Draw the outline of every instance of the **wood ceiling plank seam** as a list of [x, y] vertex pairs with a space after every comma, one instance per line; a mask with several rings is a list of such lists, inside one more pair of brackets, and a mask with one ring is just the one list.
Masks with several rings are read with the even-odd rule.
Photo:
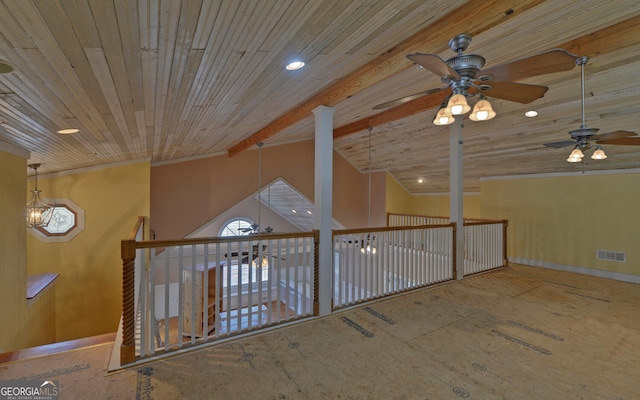
[[[107, 68], [102, 70], [102, 73], [109, 73], [110, 79], [96, 76], [96, 78], [104, 90], [104, 84], [112, 84], [117, 96], [108, 98], [108, 102], [112, 110], [116, 107], [113, 101], [117, 100], [119, 104], [116, 109], [122, 110], [126, 129], [120, 127], [122, 135], [137, 137], [135, 116], [131, 107], [122, 106], [133, 103], [133, 94], [129, 85], [130, 81], [126, 64], [123, 46], [126, 46], [120, 32], [114, 3], [100, 0], [89, 0], [96, 28], [100, 37], [103, 56], [93, 60], [101, 63], [101, 58], [105, 59]], [[114, 95], [110, 86], [109, 95]], [[85, 49], [86, 53], [93, 49]]]
[[[341, 9], [334, 7], [330, 7], [328, 11], [324, 11], [317, 9], [318, 11], [313, 13], [310, 17], [316, 23], [302, 25], [309, 32], [303, 33], [298, 32], [293, 36], [296, 40], [287, 44], [287, 49], [291, 47], [297, 47], [296, 43], [303, 43], [310, 40], [317, 40], [318, 34], [317, 30], [322, 30], [323, 26], [322, 22], [326, 20], [332, 21], [339, 14]], [[248, 92], [259, 93], [264, 89], [264, 85], [268, 82], [272, 82], [277, 81], [277, 77], [282, 75], [280, 60], [287, 56], [287, 53], [273, 57], [273, 61], [264, 67], [263, 72], [252, 84], [247, 90]], [[303, 57], [308, 63], [312, 63], [312, 57], [308, 54], [304, 54], [304, 50], [298, 53], [305, 55]], [[321, 18], [313, 18], [318, 14], [326, 14]], [[223, 94], [228, 92], [222, 89]], [[217, 103], [220, 104], [225, 103], [222, 101]], [[302, 48], [304, 46], [298, 45]]]
[[[103, 116], [107, 125], [111, 140], [107, 142], [102, 144], [102, 148], [107, 151], [107, 154], [112, 156], [113, 160], [119, 160], [118, 151], [123, 155], [125, 160], [129, 160], [132, 159], [131, 154], [132, 154], [127, 141], [124, 136], [118, 134], [119, 130], [117, 123], [112, 113]], [[113, 142], [115, 142], [115, 146], [112, 146]], [[109, 144], [111, 144], [112, 148], [109, 148]], [[116, 149], [112, 147], [118, 147]]]
[[144, 157], [148, 155], [147, 142], [148, 144], [148, 136], [146, 128], [146, 123], [145, 118], [144, 111], [135, 111], [136, 120], [137, 124], [137, 129], [139, 133], [139, 139], [135, 140], [137, 154], [141, 157]]
[[216, 21], [220, 14], [220, 10], [222, 6], [222, 2], [203, 2], [199, 17], [196, 26], [196, 30], [192, 44], [192, 49], [200, 49], [205, 50], [208, 46], [209, 41]]
[[103, 94], [109, 106], [109, 108], [116, 122], [117, 133], [116, 137], [120, 137], [124, 139], [129, 133], [129, 126], [126, 119], [116, 87], [117, 83], [113, 81], [113, 76], [110, 72], [110, 68], [104, 52], [102, 48], [85, 49], [85, 53], [97, 79]]
[[[309, 15], [315, 12], [321, 3], [289, 0], [288, 2], [281, 1], [277, 1], [271, 11], [274, 16], [267, 19], [268, 27], [268, 32], [261, 38], [259, 47], [257, 51], [269, 52], [275, 54], [279, 54], [294, 37], [305, 23]], [[298, 56], [297, 52], [292, 52], [288, 57], [294, 57]], [[281, 60], [285, 65], [287, 60]]]
[[140, 51], [141, 47], [141, 40], [138, 25], [139, 22], [137, 2], [133, 2], [129, 0], [114, 0], [117, 23], [122, 43], [122, 51], [128, 78], [128, 86], [129, 86], [134, 109], [133, 108], [134, 118], [136, 111], [144, 110], [144, 102], [142, 82], [141, 59]]
[[139, 7], [138, 16], [139, 20], [140, 42], [141, 44], [140, 51], [142, 74], [142, 87], [143, 93], [146, 142], [148, 156], [153, 154], [155, 135], [156, 92], [158, 75], [158, 66], [159, 16], [160, 8], [157, 0], [153, 0], [149, 2], [138, 2]]
[[202, 67], [199, 71], [196, 80], [197, 84], [202, 87], [193, 104], [198, 105], [205, 105], [209, 102], [214, 89], [221, 79], [220, 75], [225, 62], [218, 62], [218, 60], [226, 58], [228, 49], [222, 47], [226, 42], [226, 38], [233, 34], [232, 23], [240, 3], [236, 2], [223, 2], [216, 21], [210, 34], [208, 44], [203, 57]]
[[[168, 130], [171, 134], [177, 125], [176, 119], [181, 115], [181, 111], [184, 104], [180, 103], [179, 98], [183, 85], [188, 85], [189, 81], [184, 79], [187, 68], [192, 69], [193, 67], [190, 63], [190, 51], [201, 7], [201, 1], [195, 2], [184, 3], [180, 13], [175, 42], [173, 49], [172, 62], [172, 66], [169, 77], [169, 89], [167, 92], [166, 107], [163, 111], [163, 130]], [[192, 76], [190, 70], [188, 76]]]
[[[373, 24], [375, 28], [368, 37], [355, 44], [354, 49], [350, 49], [349, 53], [354, 55], [366, 53], [371, 56], [376, 56], [387, 51], [407, 36], [397, 39], [394, 33], [398, 26], [409, 31], [412, 35], [421, 30], [431, 21], [437, 20], [457, 9], [463, 6], [466, 2], [466, 0], [451, 1], [447, 0], [434, 5], [434, 2], [425, 2], [421, 0], [417, 0], [407, 6], [406, 1], [400, 1], [398, 7], [402, 10], [382, 24]], [[375, 37], [389, 36], [389, 39], [382, 41], [374, 41], [370, 39]], [[415, 49], [419, 50], [419, 46]]]
[[[252, 63], [253, 53], [252, 48], [257, 46], [255, 38], [258, 34], [262, 24], [248, 24], [254, 12], [258, 12], [256, 7], [250, 12], [240, 12], [235, 15], [243, 15], [239, 21], [235, 21], [235, 25], [239, 27], [250, 25], [252, 29], [241, 28], [242, 35], [233, 35], [237, 38], [230, 44], [229, 48], [234, 49], [232, 54], [236, 57], [230, 57], [226, 60], [238, 58], [231, 70], [231, 74], [227, 77], [226, 83], [230, 86], [226, 90], [223, 85], [220, 90], [226, 95], [219, 101], [226, 104], [228, 100], [224, 98], [228, 97], [234, 93], [243, 91], [245, 82], [238, 80], [241, 75]], [[239, 39], [244, 38], [244, 43]], [[247, 80], [251, 80], [251, 77], [247, 77]], [[237, 65], [241, 62], [241, 66]]]
[[[280, 15], [283, 7], [286, 3], [275, 2], [281, 6], [270, 8], [270, 14], [264, 18], [260, 18], [260, 14], [255, 16], [257, 20], [263, 20], [263, 24], [252, 24], [255, 28], [251, 34], [243, 33], [247, 38], [244, 43], [240, 42], [235, 45], [246, 50], [246, 54], [242, 58], [244, 61], [243, 68], [234, 68], [233, 76], [229, 76], [225, 83], [228, 88], [222, 87], [218, 90], [227, 96], [230, 92], [229, 88], [232, 88], [234, 92], [248, 92], [247, 85], [255, 79], [256, 71], [248, 75], [242, 75], [246, 70], [256, 65], [264, 68], [267, 53], [259, 51], [262, 44], [262, 40], [253, 39], [265, 37], [268, 33], [263, 30], [270, 30], [269, 26], [273, 14]], [[216, 101], [219, 103], [227, 103], [229, 99], [223, 98]], [[241, 81], [238, 80], [240, 76], [247, 77]]]
[[[109, 110], [107, 101], [104, 97], [84, 52], [83, 48], [96, 48], [101, 46], [99, 35], [93, 23], [93, 16], [87, 0], [70, 0], [62, 3], [66, 17], [69, 21], [72, 28], [76, 33], [75, 38], [80, 44], [78, 51], [82, 53], [72, 58], [69, 52], [67, 56], [72, 64], [76, 73], [84, 88], [87, 96], [91, 99], [89, 102], [94, 107], [90, 107], [89, 116], [97, 128], [97, 130], [90, 129], [90, 133], [99, 141], [104, 141], [104, 135], [102, 133], [106, 128], [106, 124], [102, 119], [102, 115]], [[49, 12], [40, 12], [48, 19]], [[49, 0], [39, 0], [44, 4], [49, 3]], [[55, 26], [55, 20], [48, 25]], [[64, 43], [69, 47], [69, 43]], [[72, 54], [76, 54], [74, 49]]]
[[[275, 55], [273, 51], [270, 51], [269, 54], [271, 56], [271, 60], [275, 59]], [[289, 28], [292, 33], [295, 29], [295, 24]], [[283, 48], [286, 41], [284, 40], [283, 40], [279, 43], [281, 43], [281, 48]], [[259, 93], [259, 90], [255, 89], [257, 90], [253, 90], [254, 92]], [[220, 103], [220, 99], [216, 102], [219, 104]], [[269, 69], [269, 66], [265, 66], [265, 68]], [[271, 81], [271, 79], [266, 79], [266, 81]], [[252, 90], [251, 88], [247, 89], [247, 90], [251, 91]], [[276, 66], [275, 68], [278, 69], [279, 69], [279, 64], [277, 68]], [[278, 65], [280, 61], [281, 60], [278, 60]], [[291, 34], [294, 36], [296, 35]]]
[[[44, 76], [40, 75], [34, 75], [30, 69], [25, 69], [14, 75], [18, 78], [8, 77], [7, 82], [15, 82], [15, 86], [12, 86], [12, 90], [40, 113], [44, 115], [53, 116], [57, 116], [58, 121], [62, 121], [65, 115], [71, 115], [65, 104], [60, 101], [55, 91], [62, 84], [55, 84], [57, 81], [57, 75]], [[20, 55], [22, 59], [34, 66], [40, 64], [44, 65], [44, 70], [49, 72], [50, 68], [38, 50], [34, 49], [17, 49], [16, 53]], [[20, 75], [24, 76], [27, 79], [21, 79]], [[49, 122], [49, 126], [53, 126], [53, 122]], [[35, 83], [39, 87], [34, 87]]]
[[181, 3], [175, 1], [163, 2], [160, 5], [160, 13], [158, 51], [158, 67], [156, 87], [156, 98], [154, 131], [153, 135], [154, 137], [153, 160], [164, 152], [164, 147], [168, 138], [168, 133], [164, 126], [165, 110], [168, 97], [169, 87], [169, 77], [170, 77], [176, 38], [178, 33], [179, 15], [181, 11]]
[[2, 36], [5, 40], [1, 43], [7, 42], [9, 45], [7, 49], [3, 50], [7, 55], [11, 53], [9, 50], [23, 48], [32, 48], [36, 47], [30, 36], [25, 30], [21, 22], [24, 17], [22, 12], [17, 8], [15, 3], [2, 2], [0, 5], [0, 25], [4, 27]]
[[323, 29], [319, 34], [315, 35], [315, 39], [309, 43], [309, 47], [315, 48], [310, 52], [321, 54], [328, 54], [333, 52], [340, 51], [342, 44], [357, 30], [363, 28], [363, 21], [372, 19], [371, 13], [375, 15], [378, 9], [385, 6], [385, 2], [367, 1], [359, 2], [343, 3], [348, 5], [341, 10], [336, 10], [338, 13], [337, 17], [331, 19], [328, 25], [323, 24]]
[[[527, 15], [528, 19], [536, 21], [547, 28], [535, 36], [525, 35], [526, 30], [522, 30], [522, 24], [518, 24], [519, 20], [510, 20], [503, 30], [510, 35], [502, 35], [499, 40], [491, 36], [489, 45], [483, 37], [477, 37], [484, 49], [484, 54], [492, 54], [491, 59], [492, 65], [501, 63], [505, 61], [522, 58], [521, 53], [514, 55], [512, 53], [526, 47], [530, 53], [544, 51], [549, 48], [548, 43], [559, 37], [558, 28], [575, 38], [582, 37], [595, 30], [604, 29], [607, 25], [616, 24], [622, 21], [620, 17], [612, 19], [607, 17], [617, 10], [611, 3], [593, 2], [593, 6], [589, 7], [589, 2], [580, 1], [570, 4], [549, 2], [547, 7], [534, 10]], [[636, 7], [635, 12], [629, 8], [625, 18], [630, 18], [640, 12], [640, 7]], [[589, 17], [594, 23], [584, 24], [583, 21]], [[589, 8], [594, 9], [596, 13], [585, 11]], [[594, 20], [589, 14], [598, 15]]]
[[[224, 96], [216, 100], [217, 104], [223, 104], [227, 107], [239, 102], [233, 98], [251, 97], [255, 94], [247, 87], [251, 82], [255, 81], [256, 71], [265, 69], [265, 60], [268, 53], [257, 51], [261, 43], [253, 38], [265, 36], [259, 31], [264, 28], [264, 24], [252, 24], [248, 22], [238, 21], [235, 25], [241, 26], [248, 24], [254, 27], [249, 33], [243, 31], [243, 35], [238, 35], [235, 40], [228, 45], [232, 49], [236, 48], [243, 49], [242, 57], [228, 57], [227, 60], [237, 59], [236, 65], [232, 66], [226, 69], [233, 71], [225, 77], [226, 78], [218, 90]], [[255, 7], [253, 14], [247, 16], [251, 21], [252, 17], [259, 20], [261, 10]], [[245, 37], [243, 42], [238, 40], [238, 37]], [[268, 21], [271, 16], [270, 14], [263, 20]], [[229, 121], [224, 121], [221, 125], [228, 125]], [[253, 69], [253, 71], [247, 74], [246, 71]], [[237, 62], [241, 62], [241, 66], [237, 66]], [[252, 66], [257, 65], [257, 69]], [[247, 93], [242, 96], [241, 93]]]
[[[455, 10], [396, 46], [388, 52], [378, 57], [375, 61], [356, 70], [343, 80], [326, 88], [303, 103], [232, 147], [227, 151], [231, 157], [257, 141], [264, 140], [290, 124], [306, 116], [309, 112], [320, 104], [333, 105], [367, 87], [381, 81], [388, 76], [411, 67], [404, 56], [407, 51], [424, 42], [433, 43], [440, 43], [440, 38], [445, 44], [452, 32], [457, 32], [461, 26], [471, 34], [476, 34], [497, 25], [498, 21], [504, 18], [503, 6], [494, 2], [487, 2], [472, 0], [472, 6], [465, 9], [465, 18], [460, 18], [460, 14]], [[514, 11], [521, 12], [539, 4], [542, 0], [523, 1], [514, 7]], [[494, 15], [494, 18], [476, 18], [480, 15]]]
[[[105, 141], [100, 131], [106, 127], [100, 113], [108, 109], [106, 102], [101, 93], [85, 54], [78, 39], [78, 31], [73, 26], [64, 9], [59, 7], [47, 7], [38, 11], [46, 24], [50, 33], [59, 45], [60, 49], [66, 60], [65, 65], [69, 63], [70, 69], [64, 68], [63, 74], [75, 75], [73, 79], [73, 85], [69, 85], [69, 89], [77, 100], [75, 104], [81, 107], [68, 109], [78, 119], [89, 134], [99, 141]], [[59, 125], [60, 129], [68, 126]], [[50, 2], [43, 2], [43, 5], [52, 3]], [[82, 130], [80, 126], [72, 126]]]
[[180, 117], [184, 112], [185, 105], [191, 88], [201, 62], [204, 51], [202, 50], [191, 50], [186, 63], [186, 67], [183, 73], [182, 79], [182, 83], [178, 91], [178, 95], [176, 97], [176, 107], [174, 110], [174, 116], [171, 124], [167, 127], [176, 133], [176, 142], [179, 145], [183, 143], [185, 137], [188, 133], [186, 130], [178, 129], [179, 123], [185, 119]]
[[[48, 110], [48, 103], [44, 103], [40, 108], [38, 103], [20, 101], [24, 97], [21, 91], [16, 94], [5, 98], [5, 106], [7, 107], [2, 114], [7, 121], [13, 115], [20, 115], [19, 119], [16, 117], [14, 124], [19, 127], [27, 131], [32, 130], [35, 132], [51, 132], [50, 129], [44, 129], [45, 126], [51, 126], [52, 122], [47, 115], [56, 115], [55, 110]], [[31, 124], [41, 120], [43, 122], [36, 125]], [[21, 99], [13, 101], [12, 97], [18, 97]]]
[[[63, 50], [57, 43], [51, 31], [47, 27], [38, 10], [32, 7], [25, 7], [21, 10], [24, 12], [24, 23], [29, 24], [30, 32], [34, 33], [32, 36], [34, 44], [39, 50], [45, 51], [40, 53], [50, 67], [43, 67], [48, 72], [46, 81], [57, 98], [68, 98], [72, 100], [69, 104], [65, 104], [64, 108], [68, 113], [68, 115], [72, 115], [72, 109], [76, 109], [83, 110], [79, 114], [84, 126], [95, 132], [92, 128], [95, 123], [85, 116], [87, 114], [91, 115], [91, 109], [88, 98], [81, 95], [86, 94], [83, 88], [80, 81], [69, 63]], [[58, 13], [62, 10], [56, 7], [46, 10], [54, 14]], [[98, 133], [94, 136], [100, 141], [101, 135]]]
[[[94, 21], [94, 15], [88, 0], [64, 0], [61, 4], [67, 17], [76, 33], [77, 39], [82, 45], [82, 47], [91, 48], [97, 48], [102, 46], [101, 39]], [[37, 0], [43, 7], [52, 1], [49, 0]], [[39, 6], [38, 9], [45, 10]]]

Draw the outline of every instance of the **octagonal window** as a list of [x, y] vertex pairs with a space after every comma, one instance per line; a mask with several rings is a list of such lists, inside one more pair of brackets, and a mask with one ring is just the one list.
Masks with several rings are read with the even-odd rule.
[[69, 199], [43, 199], [49, 204], [55, 204], [55, 207], [49, 211], [52, 215], [47, 226], [27, 230], [34, 236], [44, 242], [66, 242], [72, 239], [84, 229], [84, 210], [75, 203]]

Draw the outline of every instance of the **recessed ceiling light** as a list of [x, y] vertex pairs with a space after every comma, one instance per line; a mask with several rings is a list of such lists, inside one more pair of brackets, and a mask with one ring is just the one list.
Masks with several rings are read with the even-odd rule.
[[66, 129], [62, 129], [57, 131], [58, 133], [63, 134], [71, 134], [76, 133], [80, 130], [79, 129], [73, 128], [70, 128]]
[[298, 212], [294, 209], [290, 210], [293, 212], [291, 213], [296, 213]]
[[424, 179], [423, 178], [419, 178], [418, 181], [418, 183], [423, 183], [424, 181]]
[[312, 213], [312, 212], [308, 210], [307, 213], [311, 215]]
[[289, 63], [286, 67], [287, 70], [297, 70], [302, 68], [303, 66], [304, 68], [305, 63], [301, 61], [296, 61]]
[[526, 112], [525, 111], [525, 116], [531, 118], [536, 117], [538, 114], [538, 112], [534, 110], [530, 110]]

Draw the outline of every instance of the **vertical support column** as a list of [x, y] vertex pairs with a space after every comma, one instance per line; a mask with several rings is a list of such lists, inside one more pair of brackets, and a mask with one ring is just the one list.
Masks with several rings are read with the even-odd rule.
[[464, 275], [464, 240], [465, 232], [463, 216], [463, 136], [462, 132], [464, 127], [463, 120], [463, 116], [457, 115], [454, 123], [450, 125], [450, 222], [456, 222], [455, 248], [456, 253], [455, 258], [456, 262], [455, 269], [457, 279], [462, 279]]
[[333, 119], [334, 109], [326, 106], [319, 106], [313, 110], [315, 117], [315, 152], [314, 195], [315, 210], [314, 215], [314, 228], [319, 230], [318, 260], [319, 264], [318, 278], [318, 287], [319, 315], [327, 315], [331, 313], [333, 261], [332, 216], [333, 150]]

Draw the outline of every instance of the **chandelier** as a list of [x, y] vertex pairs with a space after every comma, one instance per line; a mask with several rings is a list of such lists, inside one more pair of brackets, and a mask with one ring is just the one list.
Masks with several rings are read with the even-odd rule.
[[50, 205], [43, 202], [40, 198], [41, 191], [38, 188], [38, 180], [37, 182], [38, 175], [37, 170], [40, 166], [40, 164], [30, 164], [27, 166], [35, 171], [35, 186], [34, 190], [31, 190], [32, 196], [26, 205], [27, 209], [26, 220], [27, 227], [31, 228], [46, 227], [49, 223], [54, 211], [55, 205]]

